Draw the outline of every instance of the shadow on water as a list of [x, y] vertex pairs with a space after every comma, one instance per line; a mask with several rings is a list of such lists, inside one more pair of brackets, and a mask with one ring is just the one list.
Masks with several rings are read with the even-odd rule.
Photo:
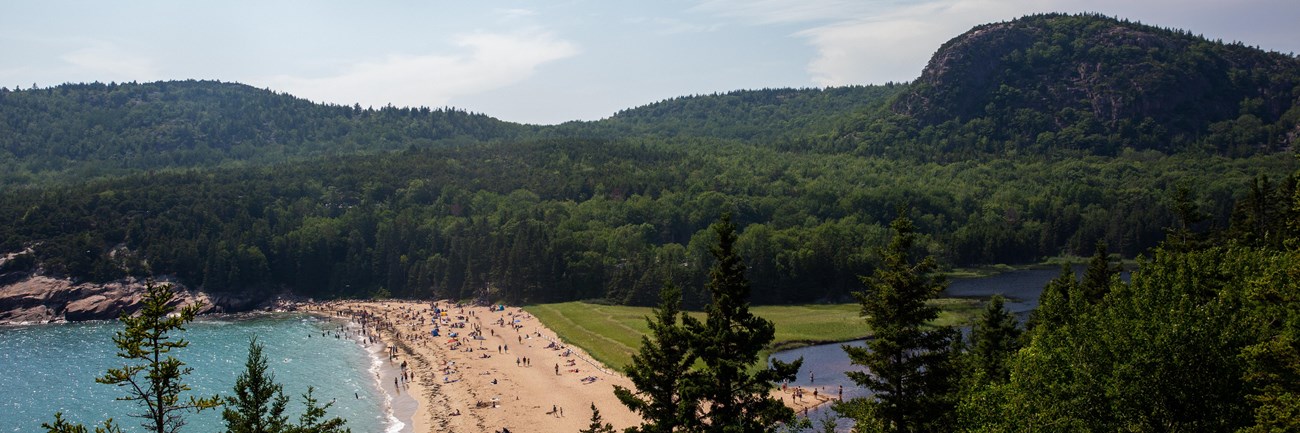
[[[859, 387], [846, 376], [845, 371], [865, 371], [864, 367], [851, 365], [841, 346], [845, 344], [861, 347], [865, 345], [865, 339], [850, 342], [810, 346], [773, 353], [772, 358], [787, 362], [802, 357], [804, 361], [795, 381], [791, 382], [792, 386], [814, 387], [821, 393], [837, 394], [842, 386], [844, 399], [869, 396], [871, 391]], [[954, 297], [987, 299], [997, 293], [1007, 298], [1006, 308], [1023, 322], [1038, 304], [1040, 294], [1047, 282], [1060, 275], [1060, 268], [1018, 270], [988, 277], [952, 280], [941, 297]], [[810, 411], [806, 415], [814, 424], [814, 430], [820, 431], [820, 421], [829, 414], [835, 414], [827, 404]], [[846, 418], [838, 418], [836, 431], [850, 431], [853, 422]], [[1075, 272], [1079, 276], [1085, 268], [1076, 265]], [[967, 333], [968, 329], [963, 329], [963, 334]]]

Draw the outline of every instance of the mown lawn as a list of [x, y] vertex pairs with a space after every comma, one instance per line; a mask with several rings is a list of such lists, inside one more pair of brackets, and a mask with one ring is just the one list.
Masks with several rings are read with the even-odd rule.
[[[582, 348], [598, 360], [617, 370], [631, 361], [631, 355], [639, 348], [641, 336], [647, 334], [646, 317], [652, 314], [651, 308], [592, 304], [580, 302], [532, 305], [523, 308], [557, 334], [566, 342]], [[870, 333], [859, 314], [859, 304], [832, 304], [825, 305], [759, 306], [751, 308], [754, 313], [775, 323], [777, 333], [771, 349], [782, 349], [817, 343], [847, 341], [868, 337]], [[963, 325], [971, 323], [984, 306], [980, 301], [969, 299], [940, 299], [931, 301], [943, 309], [936, 323], [942, 325]], [[703, 313], [691, 312], [693, 316], [703, 319]]]

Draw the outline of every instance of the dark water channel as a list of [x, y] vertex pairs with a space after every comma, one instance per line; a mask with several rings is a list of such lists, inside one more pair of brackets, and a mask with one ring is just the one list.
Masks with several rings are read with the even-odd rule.
[[[953, 280], [941, 296], [986, 299], [996, 294], [1000, 294], [1007, 298], [1005, 307], [1023, 321], [1038, 304], [1040, 294], [1046, 283], [1060, 274], [1060, 268], [1018, 270], [988, 277]], [[787, 362], [803, 357], [803, 366], [791, 385], [797, 386], [814, 387], [821, 393], [828, 393], [833, 396], [839, 395], [842, 386], [844, 400], [870, 395], [869, 391], [859, 387], [848, 378], [845, 372], [850, 370], [864, 371], [862, 367], [850, 365], [848, 358], [840, 346], [844, 344], [863, 346], [866, 342], [859, 340], [851, 342], [811, 346], [774, 353], [772, 358]], [[827, 405], [805, 414], [813, 421], [815, 430], [820, 431], [821, 420], [833, 412]], [[848, 431], [853, 424], [849, 419], [838, 419], [836, 431]], [[1082, 272], [1082, 266], [1074, 269], [1077, 275]]]

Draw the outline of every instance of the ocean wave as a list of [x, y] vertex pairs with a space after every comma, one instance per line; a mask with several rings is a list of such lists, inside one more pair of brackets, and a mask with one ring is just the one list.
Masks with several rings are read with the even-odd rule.
[[384, 384], [382, 380], [383, 362], [381, 352], [381, 345], [367, 345], [363, 337], [358, 333], [354, 340], [358, 344], [362, 346], [370, 356], [371, 364], [368, 372], [373, 376], [373, 383], [377, 390], [384, 398], [385, 433], [400, 433], [406, 426], [395, 414], [393, 395], [384, 388]]

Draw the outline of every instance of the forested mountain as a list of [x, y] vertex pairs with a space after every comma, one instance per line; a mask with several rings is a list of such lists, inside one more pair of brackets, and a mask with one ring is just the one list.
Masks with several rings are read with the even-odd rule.
[[[742, 229], [737, 247], [750, 268], [756, 302], [766, 303], [841, 299], [878, 260], [872, 249], [885, 241], [897, 204], [913, 205], [923, 247], [951, 264], [1026, 263], [1061, 254], [1088, 255], [1095, 241], [1105, 239], [1115, 251], [1130, 257], [1156, 244], [1180, 221], [1179, 209], [1189, 204], [1215, 218], [1191, 228], [1225, 225], [1238, 192], [1248, 187], [1256, 173], [1273, 173], [1280, 181], [1255, 188], [1258, 206], [1241, 206], [1240, 221], [1255, 221], [1259, 233], [1275, 233], [1280, 198], [1293, 194], [1294, 179], [1282, 179], [1295, 165], [1289, 154], [1249, 158], [1157, 157], [1148, 154], [1055, 161], [1001, 161], [936, 164], [813, 153], [798, 153], [720, 142], [618, 141], [559, 139], [342, 157], [268, 167], [145, 174], [75, 185], [1, 193], [0, 251], [33, 250], [0, 271], [38, 272], [104, 282], [128, 275], [174, 274], [187, 284], [217, 291], [283, 288], [316, 296], [392, 295], [544, 301], [596, 298], [632, 303], [651, 303], [664, 280], [699, 289], [710, 266], [708, 225], [729, 211]], [[1180, 202], [1176, 193], [1181, 186], [1195, 191]]]
[[609, 118], [593, 122], [572, 122], [561, 125], [548, 132], [556, 136], [612, 137], [645, 135], [668, 138], [679, 137], [710, 137], [791, 146], [793, 142], [805, 142], [825, 135], [857, 113], [879, 109], [907, 86], [891, 83], [881, 86], [850, 86], [819, 89], [769, 89], [736, 91], [719, 94], [680, 97], [621, 111]]
[[605, 120], [544, 127], [513, 124], [462, 111], [330, 106], [235, 84], [200, 82], [65, 86], [0, 92], [0, 167], [0, 254], [29, 251], [0, 262], [0, 282], [32, 272], [102, 282], [128, 275], [175, 275], [186, 284], [214, 291], [290, 291], [321, 296], [393, 295], [543, 301], [598, 298], [624, 303], [652, 303], [663, 281], [676, 281], [698, 303], [709, 263], [707, 226], [728, 211], [741, 230], [737, 248], [749, 266], [756, 301], [764, 303], [842, 299], [880, 260], [871, 252], [887, 238], [886, 225], [901, 204], [912, 207], [922, 246], [949, 266], [1034, 262], [1061, 255], [1087, 256], [1099, 240], [1126, 258], [1142, 254], [1176, 228], [1181, 235], [1236, 221], [1234, 236], [1274, 240], [1284, 198], [1295, 194], [1295, 157], [1288, 151], [1298, 119], [1295, 58], [1093, 15], [1045, 15], [979, 27], [943, 46], [917, 83], [823, 89], [769, 89], [677, 98], [620, 112]]
[[887, 110], [862, 117], [844, 131], [847, 142], [840, 144], [868, 154], [898, 154], [897, 143], [910, 143], [916, 153], [950, 159], [976, 155], [1087, 154], [1113, 155], [1125, 149], [1154, 150], [1169, 153], [1192, 151], [1224, 155], [1245, 155], [1291, 148], [1300, 134], [1300, 60], [1293, 56], [1209, 40], [1180, 30], [1164, 29], [1100, 16], [1051, 14], [979, 26], [941, 46], [917, 80]]
[[462, 143], [515, 137], [529, 128], [454, 109], [370, 108], [325, 105], [240, 84], [205, 81], [182, 81], [178, 82], [66, 84], [44, 89], [12, 90], [0, 89], [0, 180], [0, 185], [25, 183], [46, 178], [85, 177], [154, 169], [217, 166], [232, 162], [278, 162], [322, 155], [365, 153], [442, 143]]

